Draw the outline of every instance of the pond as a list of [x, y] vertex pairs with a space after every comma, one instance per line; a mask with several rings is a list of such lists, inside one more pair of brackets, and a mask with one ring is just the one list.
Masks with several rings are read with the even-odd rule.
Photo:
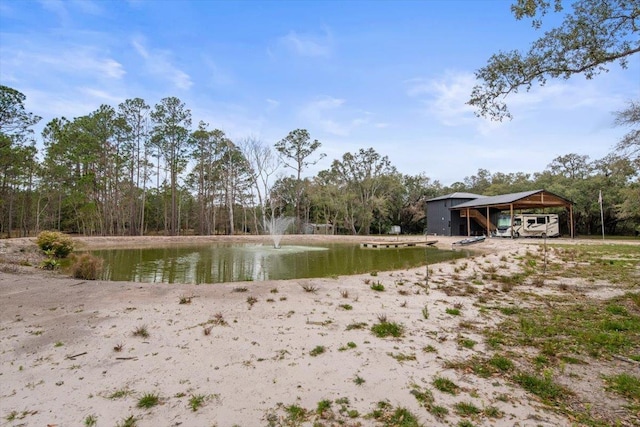
[[267, 245], [217, 243], [197, 246], [173, 246], [158, 248], [98, 250], [90, 252], [104, 260], [103, 280], [121, 281], [177, 283], [216, 283], [240, 281], [256, 281], [304, 278], [327, 277], [403, 269], [464, 257], [467, 252], [440, 250], [433, 248], [365, 249], [353, 244], [329, 244], [302, 246], [283, 245], [279, 250]]

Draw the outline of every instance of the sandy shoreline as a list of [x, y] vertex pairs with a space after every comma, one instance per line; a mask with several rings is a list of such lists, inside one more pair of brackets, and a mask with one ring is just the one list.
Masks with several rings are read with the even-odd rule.
[[[511, 426], [568, 426], [571, 422], [542, 408], [536, 399], [500, 378], [485, 379], [444, 368], [444, 361], [488, 352], [479, 329], [460, 329], [461, 322], [483, 326], [499, 320], [480, 315], [470, 296], [449, 296], [432, 285], [425, 291], [424, 268], [334, 278], [196, 285], [149, 284], [78, 280], [24, 266], [14, 271], [0, 271], [0, 425], [56, 426], [81, 425], [92, 415], [100, 426], [114, 426], [133, 415], [139, 426], [247, 426], [284, 425], [285, 407], [295, 405], [314, 411], [321, 400], [332, 400], [335, 420], [312, 418], [326, 425], [337, 425], [337, 418], [349, 425], [379, 425], [366, 416], [381, 401], [410, 409], [426, 426], [444, 423], [425, 410], [411, 392], [416, 386], [430, 388], [434, 377], [447, 377], [461, 386], [464, 392], [455, 396], [433, 390], [436, 404], [450, 407], [454, 402], [469, 401], [480, 407], [496, 406], [505, 416], [473, 419], [474, 425]], [[539, 241], [514, 241], [493, 239], [472, 248], [484, 254], [474, 258], [433, 265], [430, 282], [446, 281], [463, 263], [468, 271], [505, 262], [503, 256], [520, 256]], [[81, 238], [81, 247], [90, 248], [155, 244], [170, 238]], [[405, 327], [403, 338], [376, 338], [369, 329], [383, 316]], [[0, 242], [0, 257], [11, 252], [27, 257], [31, 247], [28, 239]], [[135, 407], [140, 397], [147, 393], [158, 394], [161, 404], [147, 410]], [[459, 346], [459, 335], [478, 343], [471, 349]], [[172, 239], [176, 242], [213, 241], [212, 237]], [[449, 248], [455, 239], [437, 237], [439, 247]], [[203, 405], [193, 411], [189, 401], [194, 397], [203, 397]], [[462, 418], [450, 411], [446, 422], [454, 426]], [[373, 281], [384, 284], [385, 292], [374, 292], [369, 285]], [[133, 336], [134, 330], [145, 327], [150, 335], [146, 338]], [[450, 316], [445, 309], [460, 306], [461, 316]], [[325, 352], [315, 356], [310, 353], [320, 345]], [[179, 304], [183, 297], [192, 297], [189, 304]], [[346, 409], [340, 416], [338, 400]], [[367, 324], [362, 330], [349, 327]], [[356, 241], [358, 237], [347, 237], [343, 240]], [[296, 239], [287, 235], [285, 243]]]

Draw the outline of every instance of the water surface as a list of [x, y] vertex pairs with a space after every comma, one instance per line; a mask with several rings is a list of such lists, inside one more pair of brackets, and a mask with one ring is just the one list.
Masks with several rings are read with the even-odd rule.
[[102, 278], [106, 280], [123, 281], [177, 283], [217, 283], [250, 280], [254, 281], [325, 277], [404, 269], [467, 256], [466, 252], [441, 250], [433, 248], [365, 249], [353, 244], [329, 244], [302, 246], [283, 245], [279, 250], [267, 245], [217, 243], [197, 246], [171, 246], [159, 248], [99, 250], [91, 253], [104, 259], [104, 270]]

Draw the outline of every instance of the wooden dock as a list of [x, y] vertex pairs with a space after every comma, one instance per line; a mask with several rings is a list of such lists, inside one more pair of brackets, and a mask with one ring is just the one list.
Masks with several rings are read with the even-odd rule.
[[360, 244], [361, 248], [379, 249], [402, 248], [424, 246], [429, 246], [433, 245], [438, 242], [437, 240], [427, 241], [421, 241], [386, 241], [368, 242], [364, 242]]

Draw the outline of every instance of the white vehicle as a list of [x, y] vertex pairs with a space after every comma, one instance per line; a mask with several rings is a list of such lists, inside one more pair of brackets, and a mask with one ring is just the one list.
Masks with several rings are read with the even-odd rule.
[[511, 217], [507, 215], [501, 215], [498, 219], [496, 236], [501, 237], [556, 237], [560, 236], [558, 214], [522, 214], [513, 216], [513, 226], [511, 223]]

